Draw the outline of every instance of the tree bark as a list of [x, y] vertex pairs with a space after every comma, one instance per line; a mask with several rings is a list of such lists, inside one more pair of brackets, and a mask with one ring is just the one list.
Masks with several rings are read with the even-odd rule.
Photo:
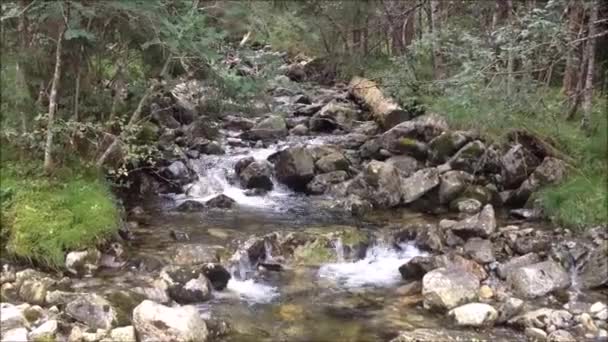
[[[590, 125], [592, 108], [593, 90], [594, 90], [593, 83], [595, 68], [595, 52], [596, 38], [592, 38], [588, 40], [586, 48], [587, 70], [585, 81], [584, 91], [582, 105], [583, 115], [581, 123], [581, 127], [586, 130], [590, 130]], [[596, 34], [597, 26], [596, 22], [598, 17], [598, 12], [599, 4], [597, 0], [592, 3], [589, 20], [588, 37], [594, 37]]]
[[443, 8], [443, 4], [441, 0], [431, 0], [430, 27], [434, 37], [434, 43], [432, 44], [433, 58], [433, 71], [434, 79], [437, 80], [444, 79], [446, 75], [445, 71], [445, 67], [442, 54], [441, 53], [441, 48], [437, 42], [440, 36], [441, 30], [441, 24]]
[[413, 9], [411, 13], [405, 17], [404, 22], [402, 28], [402, 38], [404, 47], [408, 47], [413, 41], [415, 37], [415, 27], [416, 13], [416, 9]]
[[400, 123], [409, 119], [408, 113], [404, 110], [392, 99], [384, 96], [376, 84], [376, 83], [367, 79], [359, 77], [354, 77], [349, 84], [349, 89], [352, 95], [361, 101], [363, 101], [371, 110], [372, 116], [376, 122], [380, 124], [383, 129], [387, 130]]
[[67, 22], [65, 22], [59, 32], [56, 45], [56, 57], [51, 92], [49, 98], [47, 133], [44, 152], [44, 162], [43, 167], [46, 173], [51, 172], [53, 167], [52, 152], [53, 141], [54, 131], [53, 133], [55, 116], [57, 105], [57, 96], [61, 75], [61, 71], [63, 59], [62, 60], [63, 37], [67, 27]]
[[568, 38], [574, 45], [569, 48], [567, 55], [566, 64], [563, 77], [563, 82], [562, 93], [571, 100], [576, 93], [577, 88], [580, 63], [580, 43], [575, 43], [581, 30], [583, 18], [583, 10], [581, 0], [571, 0], [568, 6]]

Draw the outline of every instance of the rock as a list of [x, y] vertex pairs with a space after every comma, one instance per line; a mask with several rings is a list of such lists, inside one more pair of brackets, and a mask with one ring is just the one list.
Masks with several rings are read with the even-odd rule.
[[476, 199], [472, 198], [462, 198], [462, 197], [455, 200], [450, 203], [450, 208], [460, 213], [472, 215], [478, 213], [481, 209], [483, 205], [481, 202]]
[[557, 330], [555, 331], [554, 331], [548, 335], [547, 340], [550, 342], [569, 342], [577, 340], [568, 331], [562, 330]]
[[523, 205], [527, 201], [531, 194], [537, 191], [547, 185], [560, 183], [564, 179], [567, 173], [567, 166], [565, 162], [559, 159], [548, 157], [546, 157], [542, 162], [522, 184], [512, 194], [508, 200], [508, 204], [513, 205]]
[[49, 320], [32, 330], [29, 335], [29, 339], [33, 341], [50, 341], [54, 340], [58, 329], [58, 322], [55, 320]]
[[490, 305], [482, 303], [470, 303], [458, 307], [449, 311], [448, 315], [453, 318], [458, 326], [470, 326], [474, 327], [487, 326], [492, 326], [498, 317], [498, 312]]
[[455, 253], [448, 253], [450, 254], [439, 255], [435, 257], [438, 267], [441, 267], [451, 269], [459, 269], [471, 274], [481, 281], [486, 279], [488, 275], [483, 266], [472, 260], [463, 257]]
[[29, 342], [27, 330], [26, 328], [17, 328], [15, 329], [8, 330], [2, 334], [0, 341], [3, 342]]
[[356, 118], [357, 114], [355, 110], [343, 104], [333, 101], [324, 106], [320, 111], [312, 116], [310, 120], [310, 130], [320, 132], [332, 132], [336, 129], [340, 129], [348, 131], [352, 128], [353, 122]]
[[137, 341], [134, 327], [132, 326], [124, 326], [126, 327], [122, 327], [116, 328], [111, 330], [110, 335], [110, 341], [117, 342], [135, 342]]
[[405, 155], [399, 156], [393, 156], [384, 161], [392, 165], [397, 169], [401, 176], [401, 177], [406, 178], [410, 176], [420, 169], [423, 165], [419, 161], [412, 157]]
[[428, 256], [417, 256], [406, 262], [406, 263], [399, 267], [399, 271], [403, 279], [408, 280], [417, 280], [422, 279], [425, 274], [437, 267], [434, 257]]
[[343, 182], [348, 179], [348, 174], [344, 171], [335, 171], [318, 175], [316, 175], [307, 185], [307, 193], [312, 194], [322, 194], [326, 192], [332, 185], [337, 184]]
[[304, 191], [308, 182], [314, 177], [314, 161], [310, 151], [302, 147], [291, 147], [279, 152], [275, 164], [275, 172], [278, 180], [285, 184], [292, 189], [298, 191]]
[[222, 118], [224, 122], [223, 127], [225, 128], [235, 130], [241, 130], [245, 131], [250, 129], [255, 126], [255, 121], [245, 118], [240, 115], [229, 115]]
[[540, 258], [538, 254], [534, 253], [528, 253], [528, 254], [517, 257], [511, 259], [507, 262], [499, 265], [497, 269], [497, 273], [500, 278], [505, 279], [507, 278], [510, 272], [516, 269], [521, 267], [531, 265], [540, 262]]
[[219, 291], [226, 288], [227, 284], [231, 277], [230, 273], [220, 264], [214, 263], [209, 263], [202, 265], [202, 272], [205, 276], [210, 282], [213, 288], [214, 289]]
[[495, 231], [496, 227], [496, 221], [493, 206], [489, 204], [484, 206], [482, 210], [479, 214], [473, 215], [458, 222], [453, 226], [451, 227], [451, 231], [460, 236], [465, 237], [475, 236], [482, 237], [487, 237]]
[[531, 341], [536, 342], [543, 342], [547, 340], [547, 333], [541, 329], [537, 328], [529, 327], [525, 329], [524, 333]]
[[402, 199], [405, 204], [411, 203], [420, 198], [439, 184], [439, 171], [435, 168], [427, 168], [415, 172], [414, 174], [407, 178], [401, 180], [401, 185]]
[[579, 322], [580, 322], [583, 327], [587, 332], [595, 333], [599, 330], [598, 329], [596, 325], [590, 315], [586, 313], [582, 313], [581, 315], [577, 317]]
[[306, 125], [302, 124], [298, 124], [289, 131], [290, 134], [300, 136], [304, 136], [308, 134], [309, 132], [308, 128]]
[[314, 103], [308, 105], [300, 106], [294, 111], [294, 115], [297, 116], [301, 116], [310, 117], [312, 116], [320, 110], [325, 105], [322, 103]]
[[239, 173], [238, 173], [242, 186], [249, 189], [253, 188], [257, 188], [269, 191], [273, 189], [273, 184], [271, 179], [272, 175], [272, 166], [269, 162], [265, 161], [255, 161], [250, 163]]
[[191, 178], [191, 173], [187, 166], [183, 162], [178, 160], [179, 161], [175, 161], [165, 168], [164, 169], [163, 174], [169, 179], [178, 181], [181, 183], [188, 183]]
[[494, 295], [494, 291], [490, 287], [486, 285], [482, 285], [479, 290], [479, 298], [482, 300], [487, 300], [491, 299]]
[[170, 254], [172, 257], [172, 262], [174, 265], [185, 266], [198, 265], [208, 263], [219, 263], [218, 248], [212, 246], [197, 244], [178, 244], [171, 250]]
[[236, 201], [229, 197], [223, 194], [220, 194], [211, 199], [204, 203], [206, 207], [213, 208], [230, 209], [236, 205]]
[[286, 134], [287, 128], [284, 118], [278, 115], [271, 115], [259, 122], [254, 128], [255, 129], [260, 129], [277, 130], [284, 131], [285, 135]]
[[326, 173], [334, 171], [340, 171], [338, 170], [348, 171], [350, 166], [348, 161], [343, 154], [339, 153], [332, 153], [327, 155], [326, 155], [316, 161], [315, 165], [318, 170], [322, 173]]
[[373, 160], [364, 166], [362, 172], [350, 182], [346, 190], [347, 195], [355, 195], [362, 199], [370, 202], [375, 208], [385, 208], [397, 206], [401, 201], [401, 180], [395, 167], [387, 163]]
[[484, 164], [484, 159], [483, 157], [486, 151], [486, 146], [479, 139], [465, 144], [455, 155], [451, 157], [447, 163], [452, 169], [465, 171], [472, 174], [476, 174], [483, 170]]
[[204, 154], [211, 155], [221, 155], [225, 154], [225, 151], [223, 147], [218, 142], [214, 141], [211, 141], [203, 147], [199, 152]]
[[67, 304], [65, 308], [65, 312], [74, 319], [81, 322], [94, 329], [110, 329], [117, 319], [117, 313], [111, 303], [102, 297], [96, 294], [83, 294]]
[[182, 212], [197, 212], [201, 211], [205, 209], [205, 205], [202, 203], [198, 201], [192, 200], [187, 200], [179, 204], [176, 208], [176, 210]]
[[4, 264], [3, 266], [2, 264], [2, 269], [0, 272], [0, 285], [1, 285], [5, 283], [14, 282], [16, 279], [16, 275], [15, 270], [12, 266], [8, 264]]
[[51, 305], [65, 305], [70, 302], [75, 300], [85, 293], [72, 292], [68, 292], [59, 290], [55, 290], [53, 291], [48, 291], [46, 295], [46, 304]]
[[449, 160], [449, 158], [457, 152], [467, 143], [471, 140], [472, 136], [469, 132], [459, 131], [447, 131], [431, 140], [429, 144], [429, 160], [434, 163], [439, 164], [443, 163]]
[[508, 273], [507, 280], [514, 292], [526, 298], [536, 298], [557, 290], [567, 289], [571, 283], [569, 275], [560, 265], [552, 261], [543, 262], [527, 266], [519, 267]]
[[184, 242], [189, 241], [190, 239], [190, 237], [188, 233], [181, 231], [173, 229], [170, 230], [170, 235], [175, 241]]
[[516, 144], [509, 149], [500, 159], [502, 167], [502, 172], [505, 188], [516, 188], [531, 174], [540, 163], [540, 162], [536, 156], [522, 145], [520, 144]]
[[605, 303], [600, 302], [596, 302], [591, 306], [589, 310], [589, 314], [593, 317], [597, 319], [605, 321], [608, 320], [608, 308]]
[[424, 299], [424, 307], [428, 309], [443, 310], [448, 310], [475, 300], [477, 298], [479, 286], [479, 279], [473, 275], [458, 268], [440, 268], [431, 271], [424, 275], [422, 282], [423, 286], [422, 292]]
[[32, 304], [44, 305], [47, 293], [50, 287], [54, 282], [51, 278], [37, 278], [33, 278], [25, 279], [19, 289], [18, 293], [20, 298], [26, 302]]
[[211, 284], [203, 273], [202, 269], [189, 267], [165, 267], [161, 272], [161, 278], [166, 282], [168, 286], [167, 290], [170, 297], [180, 304], [187, 304], [201, 302], [205, 301], [211, 298]]
[[24, 327], [27, 325], [27, 321], [19, 308], [12, 304], [6, 303], [0, 303], [0, 332], [3, 336], [7, 331]]
[[471, 238], [465, 243], [464, 248], [465, 253], [471, 257], [474, 260], [482, 264], [486, 264], [495, 261], [493, 253], [493, 248], [492, 243], [488, 240], [477, 238]]
[[400, 287], [396, 289], [396, 293], [401, 296], [410, 296], [417, 295], [421, 294], [422, 288], [422, 282], [417, 280], [418, 281], [413, 281], [401, 286]]
[[239, 160], [235, 163], [234, 170], [235, 168], [235, 174], [238, 175], [248, 166], [252, 163], [255, 162], [255, 158], [250, 156], [250, 157], [243, 158]]
[[536, 236], [521, 236], [517, 238], [514, 244], [515, 250], [520, 254], [537, 253], [541, 253], [545, 252], [549, 250], [551, 246], [552, 238], [548, 235], [538, 235]]
[[443, 327], [440, 329], [436, 328], [430, 329], [415, 329], [411, 331], [401, 331], [398, 336], [389, 342], [426, 342], [445, 341], [443, 342], [452, 341], [483, 341], [488, 340], [488, 335], [471, 331], [455, 330], [451, 330]]
[[499, 316], [497, 320], [497, 323], [501, 324], [506, 322], [515, 316], [519, 314], [522, 310], [524, 305], [524, 301], [520, 299], [512, 297], [508, 297], [504, 302], [500, 304], [499, 309], [498, 307]]
[[208, 333], [206, 325], [200, 316], [197, 309], [193, 306], [169, 307], [146, 300], [137, 306], [133, 312], [133, 324], [140, 342], [173, 341], [199, 341], [203, 342], [207, 340]]
[[554, 310], [549, 314], [548, 321], [549, 321], [548, 325], [554, 325], [557, 329], [570, 328], [573, 324], [573, 315], [566, 310]]
[[365, 199], [363, 199], [356, 195], [349, 195], [347, 198], [339, 202], [339, 204], [345, 211], [350, 212], [353, 216], [357, 217], [358, 216], [362, 216], [368, 213], [373, 210], [373, 206], [371, 202]]
[[604, 271], [608, 270], [608, 244], [604, 243], [600, 248], [595, 248], [589, 255], [587, 259], [578, 272], [581, 283], [584, 288], [588, 288], [590, 289], [608, 285], [608, 273]]
[[440, 203], [445, 204], [450, 202], [456, 198], [466, 189], [466, 187], [474, 181], [473, 175], [463, 171], [447, 171], [441, 175], [440, 180], [439, 195], [439, 199]]
[[92, 276], [99, 266], [101, 254], [98, 250], [94, 249], [83, 251], [74, 251], [67, 254], [65, 262], [65, 266], [67, 270], [71, 273], [80, 277], [87, 276]]

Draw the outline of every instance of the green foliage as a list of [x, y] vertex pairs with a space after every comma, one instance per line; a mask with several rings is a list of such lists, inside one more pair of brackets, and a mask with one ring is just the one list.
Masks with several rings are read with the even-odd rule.
[[60, 169], [54, 178], [43, 177], [37, 163], [27, 160], [7, 160], [4, 155], [0, 170], [2, 181], [2, 193], [13, 192], [9, 200], [2, 200], [2, 230], [4, 234], [8, 233], [7, 250], [17, 256], [41, 263], [51, 267], [63, 266], [65, 251], [93, 247], [116, 231], [118, 227], [119, 214], [108, 185], [96, 172], [85, 170], [75, 172], [69, 169]]

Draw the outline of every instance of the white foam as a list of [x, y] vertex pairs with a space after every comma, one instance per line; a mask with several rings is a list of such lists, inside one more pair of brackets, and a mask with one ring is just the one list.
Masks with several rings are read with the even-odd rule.
[[256, 282], [254, 279], [240, 280], [233, 278], [228, 281], [227, 288], [230, 291], [236, 294], [242, 299], [251, 303], [268, 303], [279, 296], [278, 288], [260, 283]]
[[388, 287], [397, 284], [401, 279], [398, 268], [413, 257], [426, 254], [410, 243], [406, 244], [400, 244], [400, 250], [395, 248], [381, 245], [374, 246], [367, 250], [366, 258], [353, 262], [340, 262], [323, 265], [318, 271], [319, 277], [336, 280], [339, 285], [346, 288], [352, 288], [368, 286]]

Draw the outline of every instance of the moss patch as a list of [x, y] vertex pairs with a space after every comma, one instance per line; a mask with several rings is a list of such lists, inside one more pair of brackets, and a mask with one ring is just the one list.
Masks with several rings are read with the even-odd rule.
[[332, 261], [336, 258], [335, 252], [331, 244], [330, 240], [324, 237], [320, 237], [315, 240], [304, 245], [297, 247], [294, 251], [294, 259], [296, 263], [304, 265], [309, 265], [313, 266]]

